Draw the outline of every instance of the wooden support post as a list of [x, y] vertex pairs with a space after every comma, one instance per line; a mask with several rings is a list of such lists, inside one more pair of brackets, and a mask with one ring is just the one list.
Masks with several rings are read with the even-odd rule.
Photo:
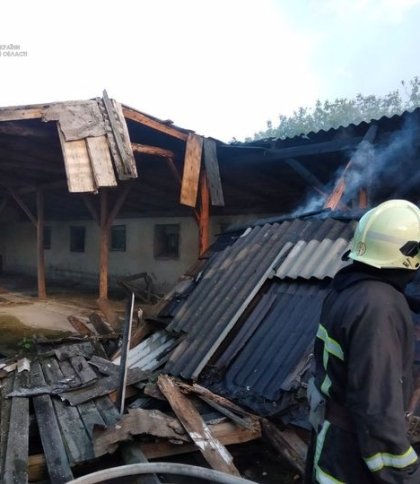
[[46, 296], [45, 266], [44, 239], [44, 198], [42, 190], [38, 190], [36, 194], [37, 206], [37, 223], [36, 227], [37, 233], [37, 273], [38, 293], [38, 297], [45, 300]]
[[107, 202], [107, 193], [106, 189], [101, 189], [100, 192], [100, 258], [99, 291], [99, 297], [102, 299], [107, 299], [108, 295], [108, 284], [109, 262], [109, 256], [108, 252], [109, 248], [109, 239], [110, 227], [107, 222], [108, 211]]
[[100, 191], [100, 213], [99, 217], [100, 235], [100, 259], [99, 292], [99, 299], [104, 299], [105, 301], [108, 297], [108, 285], [109, 263], [109, 242], [111, 227], [114, 220], [123, 205], [132, 186], [132, 183], [127, 183], [121, 192], [115, 204], [110, 212], [108, 214], [108, 192], [103, 187]]
[[209, 204], [210, 202], [209, 191], [205, 169], [202, 169], [201, 176], [200, 190], [201, 202], [200, 212], [199, 227], [199, 255], [201, 256], [205, 253], [209, 246], [209, 211], [210, 213]]

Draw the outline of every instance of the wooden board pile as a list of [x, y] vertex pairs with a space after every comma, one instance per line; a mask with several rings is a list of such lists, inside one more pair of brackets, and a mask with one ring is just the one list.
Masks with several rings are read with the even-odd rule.
[[[80, 332], [80, 337], [73, 337], [53, 343], [38, 343], [26, 357], [0, 361], [0, 483], [46, 482], [63, 483], [96, 470], [126, 463], [146, 462], [150, 459], [163, 460], [168, 457], [200, 451], [209, 467], [234, 475], [240, 475], [227, 446], [252, 441], [264, 436], [280, 454], [288, 460], [297, 471], [303, 472], [306, 448], [303, 442], [297, 436], [279, 431], [273, 424], [250, 413], [228, 400], [196, 384], [189, 384], [162, 373], [162, 368], [176, 341], [162, 330], [154, 331], [148, 323], [141, 322], [133, 332], [127, 362], [143, 363], [143, 367], [126, 367], [126, 375], [121, 380], [120, 353], [116, 348], [117, 329], [121, 322], [114, 314], [112, 326], [93, 314], [86, 322], [70, 317], [70, 322]], [[149, 476], [151, 483], [160, 483], [158, 476]], [[117, 399], [124, 394], [123, 406], [117, 405]], [[121, 392], [122, 380], [126, 390]], [[113, 354], [114, 361], [107, 354]]]

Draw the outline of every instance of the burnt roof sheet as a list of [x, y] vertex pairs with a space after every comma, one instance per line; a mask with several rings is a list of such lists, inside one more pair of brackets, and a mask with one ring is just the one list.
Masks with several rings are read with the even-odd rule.
[[217, 382], [210, 385], [213, 390], [235, 399], [259, 412], [269, 412], [278, 409], [278, 403], [284, 391], [290, 388], [290, 375], [294, 373], [307, 351], [311, 347], [319, 319], [322, 303], [327, 291], [327, 284], [322, 284], [272, 281], [267, 291], [251, 313], [243, 323], [240, 330], [213, 366], [213, 370], [223, 374], [223, 378]]
[[[274, 275], [270, 270], [281, 270], [279, 277], [299, 277], [324, 279], [332, 277], [340, 264], [336, 258], [342, 246], [346, 246], [352, 234], [351, 224], [329, 218], [325, 220], [316, 219], [304, 220], [298, 219], [250, 228], [230, 246], [210, 258], [209, 263], [188, 299], [176, 311], [173, 319], [166, 329], [175, 333], [186, 333], [186, 336], [171, 356], [165, 369], [170, 373], [188, 378], [197, 377], [205, 366], [233, 329], [236, 323], [269, 276]], [[324, 240], [330, 240], [329, 247], [334, 249], [333, 255], [329, 256], [328, 245]], [[314, 259], [317, 264], [309, 264], [311, 268], [306, 268], [305, 264]]]

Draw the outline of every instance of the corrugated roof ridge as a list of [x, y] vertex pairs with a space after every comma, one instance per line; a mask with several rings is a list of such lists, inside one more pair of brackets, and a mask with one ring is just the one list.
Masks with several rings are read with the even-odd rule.
[[298, 141], [309, 138], [312, 136], [323, 135], [330, 135], [341, 130], [357, 129], [365, 125], [368, 125], [372, 123], [380, 123], [406, 117], [413, 114], [420, 114], [420, 107], [416, 107], [411, 110], [405, 110], [399, 114], [396, 113], [390, 116], [385, 115], [379, 118], [372, 118], [369, 120], [363, 120], [356, 124], [354, 123], [350, 123], [345, 125], [341, 125], [327, 129], [322, 128], [316, 131], [312, 131], [289, 137], [283, 138], [270, 137], [242, 143], [241, 145], [246, 145], [252, 147], [255, 142], [255, 146], [259, 143], [272, 143], [278, 141], [285, 141], [290, 142], [294, 140]]

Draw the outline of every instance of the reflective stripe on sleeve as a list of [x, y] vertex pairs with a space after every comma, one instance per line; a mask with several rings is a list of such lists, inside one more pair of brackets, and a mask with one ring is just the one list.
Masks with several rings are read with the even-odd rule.
[[400, 469], [408, 466], [416, 462], [417, 458], [417, 455], [413, 448], [410, 446], [406, 452], [402, 454], [378, 453], [368, 458], [363, 459], [371, 472], [376, 472], [386, 467], [392, 467]]
[[325, 361], [325, 351], [335, 356], [344, 362], [344, 353], [339, 343], [328, 335], [326, 328], [320, 324], [316, 336], [321, 339], [324, 343], [324, 363]]
[[330, 421], [325, 420], [323, 424], [322, 428], [317, 437], [315, 454], [314, 459], [314, 465], [315, 469], [316, 481], [321, 484], [345, 484], [344, 482], [337, 479], [330, 475], [320, 468], [318, 464], [323, 448], [327, 432], [330, 426]]

